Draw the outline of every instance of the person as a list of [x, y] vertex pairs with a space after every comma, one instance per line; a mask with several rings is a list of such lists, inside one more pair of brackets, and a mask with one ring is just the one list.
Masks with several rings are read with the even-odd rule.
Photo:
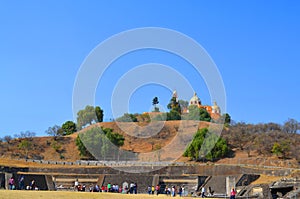
[[74, 190], [77, 191], [78, 191], [79, 182], [77, 178], [74, 183]]
[[160, 188], [161, 187], [157, 184], [155, 188], [156, 194], [157, 195], [159, 195]]
[[235, 199], [236, 193], [235, 189], [233, 188], [232, 187], [230, 195], [230, 199]]
[[179, 185], [179, 189], [178, 193], [181, 198], [182, 195], [182, 187], [180, 186]]
[[31, 190], [35, 190], [36, 184], [35, 185], [35, 180], [33, 179], [30, 184], [30, 188]]
[[151, 189], [152, 195], [153, 195], [155, 190], [154, 186], [152, 186]]
[[98, 185], [96, 184], [94, 187], [93, 193], [94, 192], [100, 192], [100, 189]]
[[205, 187], [203, 186], [201, 190], [201, 196], [202, 198], [206, 197], [205, 194]]
[[148, 187], [147, 191], [150, 196], [151, 193], [151, 186], [148, 186]]
[[137, 183], [134, 183], [134, 188], [133, 186], [134, 191], [134, 194], [137, 194]]
[[117, 183], [115, 186], [115, 190], [118, 194], [119, 192], [119, 185]]
[[130, 194], [133, 194], [134, 190], [134, 183], [132, 181], [130, 184], [130, 189], [129, 190]]
[[89, 191], [92, 192], [94, 191], [94, 185], [92, 183], [89, 187]]
[[22, 190], [25, 188], [24, 177], [22, 174], [19, 179], [19, 189]]
[[110, 192], [111, 192], [111, 183], [108, 183], [107, 186], [107, 191]]
[[165, 188], [165, 193], [167, 196], [170, 195], [169, 189], [167, 185]]
[[14, 179], [15, 178], [11, 177], [8, 182], [9, 186], [9, 190], [13, 190], [15, 185], [14, 186], [15, 181], [14, 183]]
[[172, 186], [171, 192], [171, 196], [174, 197], [176, 196], [176, 191], [175, 186]]

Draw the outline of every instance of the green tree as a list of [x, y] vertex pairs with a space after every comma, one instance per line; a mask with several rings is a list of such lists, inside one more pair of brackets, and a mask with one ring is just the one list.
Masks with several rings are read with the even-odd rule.
[[136, 122], [138, 121], [137, 116], [139, 114], [133, 114], [125, 113], [124, 115], [116, 119], [116, 121], [121, 122]]
[[96, 114], [95, 108], [92, 106], [87, 105], [85, 108], [86, 109], [80, 110], [77, 114], [77, 127], [79, 130], [83, 128], [85, 126], [89, 124], [90, 125], [98, 121]]
[[273, 145], [271, 152], [277, 156], [279, 157], [286, 158], [287, 158], [288, 155], [290, 151], [290, 145], [289, 141], [285, 140], [284, 139], [281, 143], [275, 142]]
[[176, 111], [180, 114], [181, 114], [181, 108], [179, 103], [178, 102], [176, 97], [172, 97], [169, 104], [167, 106], [168, 109]]
[[75, 133], [77, 131], [76, 128], [76, 124], [72, 121], [66, 121], [62, 126], [63, 132], [64, 130], [64, 135], [69, 135]]
[[170, 109], [170, 111], [171, 112], [167, 113], [167, 120], [181, 120], [181, 108], [179, 103], [178, 102], [176, 97], [172, 97], [169, 104], [167, 106], [168, 109]]
[[173, 110], [173, 109], [168, 113], [167, 114], [167, 120], [181, 120], [181, 116], [180, 112], [176, 111], [178, 110]]
[[159, 108], [155, 105], [159, 104], [158, 97], [154, 97], [152, 101], [152, 105], [154, 106], [154, 112], [159, 112]]
[[84, 144], [81, 140], [80, 136], [78, 135], [75, 141], [75, 143], [78, 149], [80, 156], [85, 157], [87, 157], [89, 159], [95, 159], [93, 155], [88, 151]]
[[123, 135], [116, 133], [113, 132], [113, 129], [108, 128], [104, 128], [102, 129], [108, 139], [115, 145], [119, 147], [124, 145], [124, 143], [125, 137], [124, 139]]
[[213, 132], [209, 132], [207, 128], [205, 128], [197, 131], [192, 141], [188, 146], [183, 155], [186, 157], [189, 157], [195, 160], [199, 160], [201, 158], [205, 158], [201, 156], [204, 156], [204, 154], [206, 159], [213, 161], [220, 158], [225, 157], [229, 150], [226, 140], [220, 137]]
[[224, 120], [225, 124], [230, 124], [231, 122], [231, 116], [227, 113], [226, 113], [222, 115], [226, 118]]
[[190, 107], [189, 105], [188, 111], [189, 109], [188, 118], [190, 120], [194, 120], [207, 121], [207, 122], [211, 121], [211, 117], [208, 112], [205, 109], [201, 108], [197, 108], [199, 107], [195, 105], [191, 105]]
[[103, 110], [98, 106], [96, 106], [95, 109], [95, 111], [98, 122], [103, 122], [103, 116], [104, 118]]
[[79, 135], [78, 136], [76, 140], [76, 144], [80, 153], [80, 155], [90, 159], [107, 159], [107, 157], [117, 157], [119, 153], [118, 148], [124, 144], [124, 137], [118, 133], [114, 133], [112, 129], [107, 128], [103, 128], [95, 127], [91, 129], [90, 129], [85, 132], [84, 132]]

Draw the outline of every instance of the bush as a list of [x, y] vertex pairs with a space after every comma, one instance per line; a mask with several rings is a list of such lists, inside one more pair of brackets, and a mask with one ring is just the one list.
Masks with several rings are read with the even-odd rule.
[[207, 128], [205, 128], [197, 131], [192, 141], [188, 146], [183, 155], [186, 157], [190, 157], [191, 159], [198, 160], [201, 158], [205, 158], [208, 160], [214, 161], [215, 160], [226, 156], [229, 150], [226, 140], [220, 137], [216, 134], [213, 132], [209, 132]]

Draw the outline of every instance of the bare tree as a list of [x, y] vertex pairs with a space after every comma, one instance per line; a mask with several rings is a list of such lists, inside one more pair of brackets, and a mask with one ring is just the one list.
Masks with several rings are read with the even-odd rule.
[[300, 129], [300, 124], [297, 120], [289, 118], [284, 124], [282, 128], [282, 130], [286, 133], [294, 133], [294, 134], [298, 132]]

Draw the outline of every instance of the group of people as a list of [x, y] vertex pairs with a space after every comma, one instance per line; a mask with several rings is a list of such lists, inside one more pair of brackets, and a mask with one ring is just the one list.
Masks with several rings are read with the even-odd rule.
[[[137, 194], [137, 183], [133, 183], [133, 182], [128, 185], [128, 184], [123, 187], [122, 187], [117, 184], [113, 184], [109, 183], [105, 186], [105, 185], [100, 186], [96, 184], [97, 185], [90, 185], [89, 187], [89, 191], [92, 192], [105, 192], [120, 193], [124, 193], [129, 194], [127, 193], [133, 194]], [[74, 190], [79, 191], [86, 191], [86, 187], [83, 183], [83, 185], [79, 184], [79, 182], [77, 178], [75, 181]]]
[[161, 191], [161, 186], [159, 184], [155, 186], [148, 186], [148, 190], [147, 191], [149, 195], [153, 194], [152, 195], [156, 194], [157, 195], [162, 194], [166, 194], [168, 196], [174, 197], [178, 194], [180, 197], [185, 195], [185, 190], [184, 186], [178, 186], [176, 189], [176, 186], [169, 186], [171, 187], [166, 186], [163, 191], [162, 189]]
[[8, 181], [8, 187], [9, 185], [8, 189], [11, 190], [17, 190], [15, 189], [21, 190], [25, 190], [23, 189], [30, 190], [38, 190], [38, 186], [37, 188], [36, 183], [34, 179], [31, 180], [29, 186], [28, 184], [25, 188], [25, 184], [24, 177], [22, 174], [18, 179], [18, 186], [16, 186], [16, 183], [14, 178], [12, 176]]

